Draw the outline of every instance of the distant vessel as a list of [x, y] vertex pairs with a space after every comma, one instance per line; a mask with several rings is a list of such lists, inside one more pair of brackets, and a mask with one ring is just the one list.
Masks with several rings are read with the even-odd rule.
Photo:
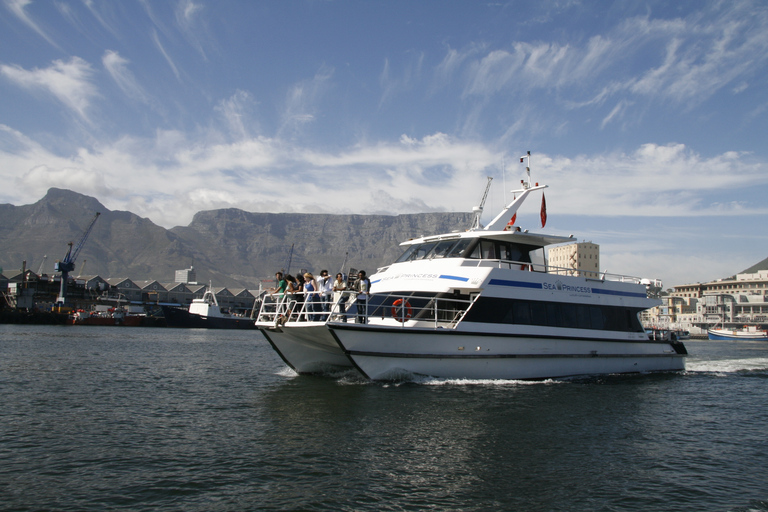
[[126, 326], [135, 327], [142, 326], [146, 315], [129, 314], [123, 307], [109, 307], [96, 305], [92, 311], [87, 311], [80, 309], [75, 311], [70, 317], [68, 323], [75, 325], [121, 326]]
[[209, 286], [201, 299], [194, 299], [187, 309], [179, 307], [163, 305], [162, 308], [167, 327], [184, 328], [232, 329], [255, 329], [254, 320], [248, 317], [222, 312], [215, 295]]
[[708, 329], [708, 336], [710, 340], [740, 340], [745, 341], [764, 340], [768, 341], [768, 331], [760, 330], [755, 326], [745, 326], [739, 330], [717, 329]]
[[[547, 187], [531, 184], [530, 171], [515, 199], [484, 229], [479, 223], [482, 206], [476, 208], [475, 222], [470, 230], [420, 238], [403, 242], [404, 252], [395, 262], [370, 276], [371, 293], [365, 301], [352, 298], [343, 310], [338, 302], [328, 316], [305, 322], [307, 304], [297, 304], [289, 293], [274, 303], [264, 302], [256, 325], [285, 362], [299, 373], [314, 373], [330, 367], [353, 367], [372, 380], [388, 380], [411, 374], [448, 378], [489, 379], [540, 379], [582, 375], [684, 370], [685, 346], [676, 339], [650, 339], [640, 323], [639, 312], [660, 304], [660, 300], [648, 297], [645, 285], [637, 278], [580, 272], [548, 265], [545, 247], [574, 241], [571, 237], [531, 233], [513, 225], [518, 208], [530, 193]], [[544, 200], [542, 196], [542, 225], [546, 218]]]

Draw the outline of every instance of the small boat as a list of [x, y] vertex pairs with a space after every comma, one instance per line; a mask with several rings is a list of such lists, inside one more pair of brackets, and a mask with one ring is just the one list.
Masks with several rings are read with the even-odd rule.
[[741, 329], [736, 330], [722, 329], [708, 329], [708, 338], [711, 340], [731, 340], [754, 341], [768, 341], [768, 331], [759, 329], [755, 326], [744, 325]]
[[[304, 304], [297, 303], [290, 295], [263, 302], [256, 325], [283, 360], [299, 374], [319, 373], [336, 368], [354, 368], [371, 380], [395, 380], [412, 375], [473, 379], [539, 379], [591, 375], [683, 370], [687, 353], [684, 344], [673, 338], [653, 339], [645, 333], [638, 314], [662, 302], [649, 297], [643, 279], [553, 267], [547, 261], [546, 247], [575, 241], [570, 237], [532, 233], [513, 225], [518, 208], [530, 193], [547, 187], [532, 184], [528, 167], [528, 180], [515, 192], [516, 198], [484, 228], [479, 223], [482, 205], [475, 208], [475, 221], [469, 230], [403, 241], [404, 252], [399, 258], [370, 277], [371, 293], [365, 301], [353, 295], [336, 303], [328, 314], [307, 322]], [[542, 225], [546, 219], [542, 195]]]
[[209, 285], [202, 298], [194, 299], [188, 308], [165, 305], [161, 306], [168, 327], [183, 328], [233, 329], [256, 329], [253, 319], [245, 316], [223, 312], [220, 307], [212, 289]]
[[146, 316], [145, 315], [129, 314], [124, 307], [111, 307], [96, 305], [92, 311], [87, 311], [80, 309], [76, 310], [71, 316], [68, 322], [73, 325], [123, 326], [129, 326], [134, 327], [141, 326]]

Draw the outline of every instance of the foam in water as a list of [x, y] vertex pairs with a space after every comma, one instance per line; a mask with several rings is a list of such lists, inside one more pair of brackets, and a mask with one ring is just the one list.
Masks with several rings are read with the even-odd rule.
[[713, 360], [691, 361], [687, 362], [686, 369], [688, 373], [733, 373], [743, 371], [768, 371], [768, 358], [740, 358], [738, 359], [725, 359]]

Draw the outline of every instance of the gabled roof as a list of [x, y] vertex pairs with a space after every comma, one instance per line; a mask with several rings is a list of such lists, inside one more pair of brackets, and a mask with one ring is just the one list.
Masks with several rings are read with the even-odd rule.
[[113, 286], [120, 288], [132, 288], [139, 289], [139, 286], [133, 281], [129, 278], [109, 278], [105, 279], [106, 282]]
[[136, 285], [144, 291], [168, 291], [165, 287], [156, 280], [145, 280], [143, 281], [137, 281]]
[[162, 284], [162, 285], [167, 291], [171, 292], [192, 293], [192, 290], [188, 287], [186, 283], [174, 282], [170, 283], [166, 283]]

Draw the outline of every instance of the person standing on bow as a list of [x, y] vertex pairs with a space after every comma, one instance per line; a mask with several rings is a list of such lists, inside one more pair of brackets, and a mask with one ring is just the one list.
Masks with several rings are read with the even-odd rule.
[[367, 323], [367, 314], [368, 296], [370, 292], [370, 280], [366, 277], [366, 273], [363, 269], [358, 272], [358, 278], [353, 285], [354, 289], [357, 293], [356, 303], [357, 309], [357, 323], [363, 324]]
[[306, 305], [305, 310], [307, 313], [307, 319], [310, 321], [318, 321], [318, 316], [316, 313], [319, 306], [319, 288], [317, 282], [311, 273], [308, 272], [304, 274], [304, 288]]
[[333, 290], [333, 282], [329, 275], [327, 270], [321, 270], [319, 278], [316, 279], [320, 293], [320, 299], [322, 310], [325, 314], [323, 316], [323, 320], [327, 319], [329, 312], [330, 314], [331, 301], [331, 297]]
[[346, 303], [348, 299], [347, 292], [347, 286], [343, 273], [337, 273], [335, 281], [333, 283], [334, 303], [338, 304], [342, 322], [347, 322], [346, 311]]

